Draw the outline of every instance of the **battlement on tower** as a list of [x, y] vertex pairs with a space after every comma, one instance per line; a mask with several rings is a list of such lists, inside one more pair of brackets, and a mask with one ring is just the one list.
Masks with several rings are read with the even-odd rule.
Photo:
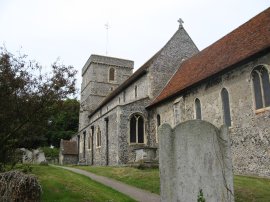
[[134, 61], [129, 60], [125, 59], [118, 58], [105, 56], [99, 55], [91, 55], [84, 66], [82, 70], [82, 76], [83, 76], [91, 64], [94, 63], [92, 64], [108, 65], [112, 67], [123, 67], [133, 69], [134, 67]]

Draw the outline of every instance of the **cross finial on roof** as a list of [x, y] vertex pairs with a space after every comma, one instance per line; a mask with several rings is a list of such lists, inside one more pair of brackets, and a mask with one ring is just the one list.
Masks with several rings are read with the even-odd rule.
[[109, 24], [108, 21], [105, 25], [106, 33], [106, 57], [108, 54], [108, 44], [109, 42], [108, 39], [109, 41], [108, 37], [108, 33], [110, 26], [109, 28]]
[[180, 17], [178, 21], [179, 24], [179, 28], [182, 28], [183, 26], [184, 21], [183, 21]]

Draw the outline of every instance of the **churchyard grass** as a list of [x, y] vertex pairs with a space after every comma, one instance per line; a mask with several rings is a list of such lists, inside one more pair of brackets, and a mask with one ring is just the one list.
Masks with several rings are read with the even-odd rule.
[[87, 166], [74, 166], [77, 168], [92, 172], [93, 173], [111, 178], [139, 188], [147, 190], [153, 193], [155, 193], [159, 194], [160, 190], [159, 181], [159, 170], [157, 169], [139, 169], [131, 167], [109, 167]]
[[63, 169], [50, 166], [33, 166], [32, 173], [37, 176], [39, 181], [41, 184], [43, 192], [42, 195], [42, 201], [47, 202], [51, 202], [55, 201], [60, 202], [82, 202], [93, 201], [97, 202], [110, 201], [120, 201], [124, 202], [129, 201], [134, 201], [134, 200], [114, 190], [99, 183], [97, 183], [86, 177]]
[[[134, 168], [128, 167], [109, 167], [87, 166], [76, 166], [76, 168], [82, 169], [100, 175], [115, 179], [130, 185], [143, 189], [147, 190], [151, 192], [159, 194], [160, 189], [159, 186], [159, 169], [146, 169], [142, 170]], [[234, 176], [235, 202], [270, 202], [270, 179], [258, 178], [254, 177], [238, 176]]]
[[240, 176], [234, 176], [235, 200], [237, 202], [249, 202], [247, 201], [256, 202], [269, 202], [270, 200], [270, 179], [258, 178], [254, 177]]

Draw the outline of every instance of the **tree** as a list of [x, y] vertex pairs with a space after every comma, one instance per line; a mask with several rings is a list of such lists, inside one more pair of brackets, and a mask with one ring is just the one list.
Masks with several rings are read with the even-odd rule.
[[15, 149], [19, 147], [34, 148], [36, 147], [45, 140], [44, 134], [48, 125], [48, 120], [56, 111], [53, 105], [61, 100], [65, 99], [69, 96], [74, 95], [76, 91], [75, 86], [75, 81], [74, 77], [77, 71], [71, 66], [66, 66], [56, 62], [52, 64], [52, 73], [41, 73], [42, 66], [33, 61], [26, 62], [27, 57], [25, 55], [15, 56], [1, 48], [0, 51], [0, 167], [8, 162], [12, 159]]
[[62, 101], [62, 100], [57, 103], [55, 103], [54, 107], [57, 112], [50, 118], [49, 123], [50, 123], [48, 129], [47, 134], [46, 132], [47, 144], [48, 146], [52, 145], [56, 147], [60, 147], [60, 140], [63, 139], [70, 139], [74, 133], [78, 132], [79, 115], [79, 111], [80, 105], [79, 101], [75, 99], [69, 99]]

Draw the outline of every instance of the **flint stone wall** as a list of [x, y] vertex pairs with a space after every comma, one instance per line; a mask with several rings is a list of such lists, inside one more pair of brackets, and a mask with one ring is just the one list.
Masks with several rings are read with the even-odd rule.
[[[233, 165], [235, 174], [249, 175], [270, 176], [270, 135], [269, 131], [270, 119], [270, 107], [264, 108], [258, 112], [255, 108], [255, 104], [252, 79], [251, 74], [252, 70], [259, 65], [263, 65], [270, 73], [270, 54], [267, 53], [246, 61], [235, 68], [223, 74], [207, 79], [191, 89], [184, 91], [177, 97], [171, 99], [152, 109], [150, 113], [151, 118], [150, 123], [150, 136], [155, 137], [157, 133], [156, 118], [158, 113], [161, 118], [161, 123], [170, 123], [173, 127], [175, 123], [195, 119], [196, 115], [195, 108], [195, 98], [200, 99], [201, 105], [201, 111], [202, 119], [211, 123], [218, 127], [224, 123], [221, 93], [222, 88], [226, 88], [229, 94], [229, 98], [231, 119], [230, 133]], [[173, 109], [178, 108], [179, 115], [178, 117]]]
[[181, 123], [172, 129], [169, 124], [164, 124], [159, 127], [159, 153], [160, 171], [161, 193], [161, 201], [171, 202], [180, 201], [185, 201], [196, 202], [200, 190], [201, 188], [206, 202], [227, 201], [234, 201], [233, 194], [233, 177], [230, 144], [227, 127], [222, 126], [220, 130], [210, 123], [205, 121], [197, 120], [192, 120]]
[[64, 154], [66, 155], [62, 155], [60, 158], [60, 164], [62, 165], [69, 164], [74, 165], [78, 163], [78, 155], [72, 155]]

